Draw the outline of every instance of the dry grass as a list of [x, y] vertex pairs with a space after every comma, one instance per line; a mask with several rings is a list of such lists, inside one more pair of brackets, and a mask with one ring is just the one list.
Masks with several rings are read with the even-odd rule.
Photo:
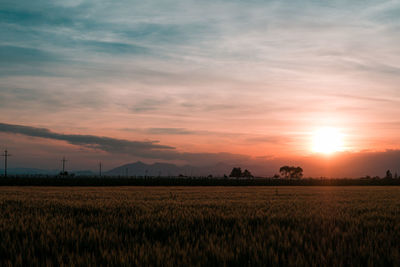
[[397, 265], [400, 261], [400, 187], [100, 187], [96, 188], [62, 187], [0, 187], [0, 265], [164, 265], [168, 266], [183, 265], [239, 265], [283, 265], [287, 266], [310, 265], [316, 266], [327, 265]]

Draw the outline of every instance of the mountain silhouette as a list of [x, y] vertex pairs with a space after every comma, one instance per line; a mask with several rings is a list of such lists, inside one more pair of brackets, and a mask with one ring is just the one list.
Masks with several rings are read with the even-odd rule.
[[201, 167], [188, 165], [178, 166], [174, 164], [168, 163], [162, 163], [158, 162], [153, 164], [147, 164], [139, 161], [137, 162], [123, 165], [115, 168], [109, 171], [105, 172], [105, 175], [116, 176], [148, 176], [159, 177], [177, 176], [181, 175], [190, 177], [191, 176], [207, 176], [211, 174], [215, 176], [222, 176], [229, 173], [232, 166], [223, 163], [219, 163], [215, 165], [211, 166], [205, 166]]

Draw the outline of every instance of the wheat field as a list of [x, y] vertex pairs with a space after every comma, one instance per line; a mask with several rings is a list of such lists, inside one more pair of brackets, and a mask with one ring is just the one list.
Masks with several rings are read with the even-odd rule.
[[342, 265], [353, 266], [385, 266], [398, 265], [400, 261], [400, 188], [396, 187], [314, 187], [0, 187], [0, 266], [83, 266], [113, 265], [160, 266], [255, 266], [259, 265], [302, 266]]

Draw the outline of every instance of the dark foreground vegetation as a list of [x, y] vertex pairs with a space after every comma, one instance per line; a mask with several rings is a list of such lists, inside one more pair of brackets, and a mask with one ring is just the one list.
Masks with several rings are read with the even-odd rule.
[[375, 178], [345, 179], [327, 179], [305, 178], [301, 179], [265, 178], [215, 178], [199, 177], [195, 178], [185, 177], [107, 177], [74, 176], [72, 177], [52, 176], [29, 176], [16, 176], [0, 177], [0, 186], [360, 186], [364, 185], [366, 186], [379, 185], [383, 186], [394, 185], [400, 185], [400, 179], [385, 178], [379, 179]]
[[139, 266], [159, 265], [166, 266], [268, 266], [272, 265], [289, 266], [396, 266], [400, 261], [400, 187], [328, 187], [319, 187], [78, 187], [0, 187], [0, 266], [59, 266], [63, 265], [72, 266], [124, 265]]

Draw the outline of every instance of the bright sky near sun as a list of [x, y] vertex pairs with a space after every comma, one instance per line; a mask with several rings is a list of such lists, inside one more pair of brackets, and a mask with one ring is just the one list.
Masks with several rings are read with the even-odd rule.
[[331, 154], [335, 152], [341, 151], [344, 149], [344, 145], [343, 134], [339, 132], [339, 130], [334, 128], [324, 127], [316, 130], [313, 135], [313, 146], [312, 148], [314, 152], [326, 154]]
[[[19, 164], [35, 165], [38, 152], [42, 158], [53, 158], [63, 153], [82, 153], [90, 164], [97, 160], [99, 153], [112, 164], [142, 159], [150, 161], [169, 161], [194, 164], [208, 164], [226, 160], [231, 161], [249, 157], [258, 161], [272, 158], [309, 157], [319, 153], [331, 155], [340, 152], [399, 150], [400, 110], [400, 1], [109, 1], [14, 1], [2, 0], [0, 6], [0, 123], [33, 128], [22, 130], [3, 125], [0, 129], [1, 145], [10, 147], [19, 154], [27, 155]], [[135, 154], [122, 145], [90, 143], [86, 140], [72, 141], [66, 136], [38, 136], [37, 127], [59, 134], [105, 136], [114, 141], [122, 139], [152, 146]], [[154, 153], [154, 144], [169, 146], [169, 153]], [[88, 167], [83, 163], [77, 167]]]

